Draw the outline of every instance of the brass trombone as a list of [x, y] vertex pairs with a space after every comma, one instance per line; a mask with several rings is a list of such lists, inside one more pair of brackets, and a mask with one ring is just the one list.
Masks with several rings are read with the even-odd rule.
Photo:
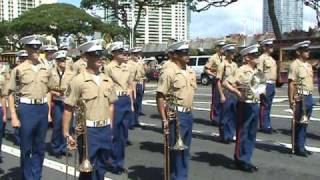
[[[295, 101], [293, 106], [292, 107], [293, 115], [291, 127], [291, 141], [292, 147], [291, 151], [293, 155], [295, 152], [295, 129], [296, 123], [304, 124], [308, 124], [309, 120], [309, 119], [306, 114], [306, 110], [304, 97], [303, 93], [304, 89], [303, 87], [302, 78], [299, 78], [295, 84], [295, 90], [294, 101]], [[302, 114], [301, 115], [300, 119], [296, 119], [296, 111], [297, 111], [296, 107], [296, 103], [298, 102], [301, 101]]]
[[169, 110], [171, 118], [176, 120], [176, 142], [174, 146], [173, 145], [172, 150], [181, 151], [188, 149], [188, 148], [183, 142], [180, 131], [180, 120], [177, 113], [178, 111], [177, 101], [176, 97], [172, 96], [169, 96], [168, 98], [169, 106]]
[[[82, 160], [81, 161], [79, 166], [78, 167], [79, 172], [86, 173], [92, 172], [93, 171], [93, 167], [91, 163], [90, 162], [88, 154], [88, 141], [87, 137], [86, 116], [86, 106], [85, 101], [81, 99], [77, 101], [75, 109], [75, 115], [76, 119], [75, 124], [75, 134], [74, 138], [77, 142], [80, 138], [82, 141], [82, 147], [77, 147], [77, 143], [74, 144], [76, 145], [68, 144], [68, 150], [72, 150], [75, 151], [74, 162], [74, 167], [75, 165], [74, 172], [74, 179], [76, 179], [76, 175], [77, 155], [76, 157], [77, 151], [76, 153], [77, 148], [82, 148], [83, 152]], [[68, 173], [68, 168], [69, 164], [68, 160], [68, 156], [66, 156], [66, 173]], [[65, 175], [68, 176], [68, 174]]]

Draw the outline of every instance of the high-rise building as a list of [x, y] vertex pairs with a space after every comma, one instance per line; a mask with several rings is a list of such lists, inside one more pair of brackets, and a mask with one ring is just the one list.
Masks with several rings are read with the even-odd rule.
[[[190, 37], [189, 32], [189, 28], [191, 19], [191, 13], [190, 9], [186, 2], [180, 2], [176, 4], [165, 7], [144, 7], [139, 24], [138, 23], [137, 32], [138, 36], [136, 39], [136, 44], [161, 43], [167, 43], [170, 39], [185, 40], [189, 40]], [[128, 4], [128, 8], [125, 9], [128, 15], [128, 24], [131, 28], [135, 23], [136, 17], [137, 19], [138, 10], [136, 7], [132, 8], [131, 4], [133, 0], [124, 0], [118, 2]], [[118, 20], [112, 16], [110, 16], [113, 12], [107, 9], [107, 10], [96, 9], [94, 13], [102, 17], [109, 17], [105, 19], [109, 23], [115, 23], [121, 26], [123, 26], [120, 20]]]
[[[302, 30], [303, 28], [303, 1], [301, 0], [276, 0], [275, 2], [274, 0], [275, 8], [275, 13], [282, 33], [286, 32], [290, 32], [294, 30]], [[272, 32], [273, 32], [273, 29], [271, 21], [269, 16], [268, 1], [269, 0], [264, 0], [263, 9], [263, 33]]]
[[57, 3], [57, 0], [0, 0], [0, 21], [9, 21], [13, 19], [18, 17], [19, 15], [28, 10], [36, 7], [42, 4], [46, 4]]

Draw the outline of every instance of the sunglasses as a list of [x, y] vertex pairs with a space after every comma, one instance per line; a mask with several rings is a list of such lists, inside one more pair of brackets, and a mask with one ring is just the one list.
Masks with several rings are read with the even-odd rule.
[[59, 58], [55, 60], [59, 62], [66, 61], [66, 58]]
[[187, 49], [183, 50], [179, 50], [174, 52], [179, 55], [183, 55], [188, 56], [189, 54], [189, 50]]
[[257, 53], [251, 53], [247, 55], [253, 58], [258, 58], [259, 56], [259, 54]]
[[101, 51], [95, 51], [93, 52], [88, 52], [89, 55], [94, 56], [98, 56], [99, 57], [103, 55], [103, 52]]
[[26, 45], [26, 46], [35, 50], [39, 50], [41, 46], [42, 45], [36, 44], [30, 44]]

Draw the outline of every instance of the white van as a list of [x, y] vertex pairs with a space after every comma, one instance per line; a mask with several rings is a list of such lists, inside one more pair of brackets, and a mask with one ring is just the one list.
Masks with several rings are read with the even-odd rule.
[[211, 56], [189, 56], [190, 60], [188, 64], [194, 71], [195, 72], [197, 81], [199, 81], [204, 85], [208, 85], [212, 79], [213, 78], [204, 73], [204, 67], [207, 62]]

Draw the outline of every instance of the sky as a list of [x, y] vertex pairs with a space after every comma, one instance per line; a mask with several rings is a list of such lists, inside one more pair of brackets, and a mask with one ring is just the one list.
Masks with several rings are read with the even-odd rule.
[[[190, 33], [191, 39], [197, 38], [216, 37], [221, 37], [229, 34], [238, 33], [243, 33], [247, 34], [260, 33], [262, 32], [263, 0], [241, 0], [226, 7], [215, 8], [214, 7], [206, 11], [198, 13], [194, 12], [192, 13], [191, 18]], [[303, 24], [305, 30], [316, 25], [316, 16], [314, 11], [309, 7], [304, 6], [304, 20]], [[81, 0], [58, 0], [61, 2], [70, 3], [79, 6]]]

